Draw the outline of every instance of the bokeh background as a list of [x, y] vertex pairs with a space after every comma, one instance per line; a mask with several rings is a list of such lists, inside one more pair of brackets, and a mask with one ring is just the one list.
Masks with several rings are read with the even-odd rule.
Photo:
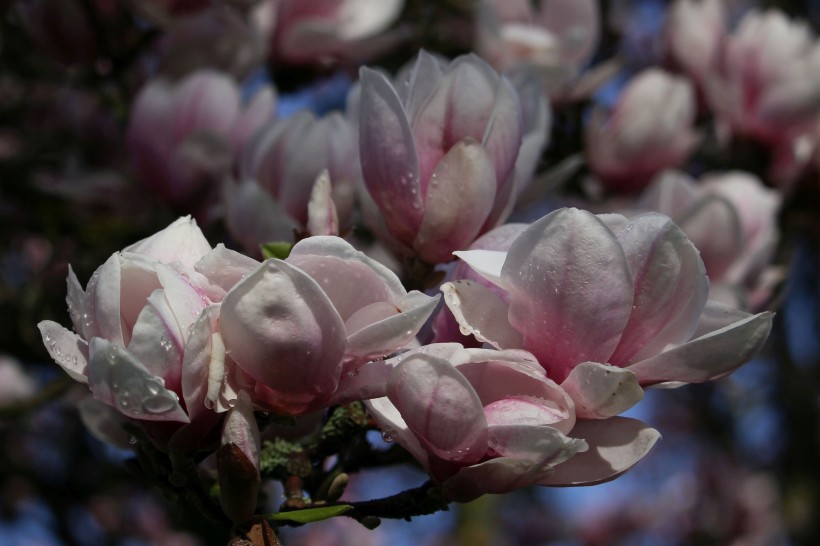
[[[65, 301], [65, 279], [69, 262], [82, 282], [113, 252], [161, 228], [186, 211], [145, 191], [133, 175], [124, 139], [130, 105], [141, 84], [159, 68], [183, 72], [219, 60], [215, 53], [201, 59], [168, 42], [173, 25], [137, 0], [0, 0], [0, 431], [0, 545], [206, 546], [227, 544], [228, 535], [182, 502], [167, 499], [141, 478], [130, 451], [105, 445], [88, 433], [80, 420], [78, 406], [84, 392], [49, 359], [35, 325], [46, 318], [69, 324]], [[820, 177], [815, 174], [803, 180], [778, 217], [783, 236], [775, 258], [790, 272], [780, 291], [774, 328], [763, 354], [731, 376], [714, 383], [660, 392], [650, 391], [646, 400], [631, 412], [662, 432], [663, 439], [633, 471], [611, 483], [580, 489], [531, 488], [503, 496], [491, 496], [410, 522], [386, 520], [373, 532], [343, 518], [282, 532], [285, 545], [300, 545], [630, 545], [653, 546], [694, 545], [820, 545]], [[660, 35], [667, 3], [653, 0], [603, 1], [604, 35], [594, 62], [617, 55], [624, 60], [620, 75], [597, 91], [595, 101], [614, 102], [628, 76], [643, 67], [660, 63]], [[319, 113], [342, 107], [356, 71], [350, 64], [305, 68], [268, 59], [253, 69], [234, 66], [247, 96], [261, 83], [273, 81], [279, 92], [277, 115], [283, 118], [305, 107]], [[409, 1], [402, 15], [403, 39], [372, 62], [394, 70], [422, 47], [449, 55], [469, 50], [471, 1]], [[355, 476], [348, 494], [367, 498], [384, 496], [422, 483], [426, 477], [411, 469], [388, 468]], [[820, 1], [791, 1], [748, 3], [776, 7], [819, 28]], [[166, 16], [193, 17], [182, 2], [155, 2]], [[231, 241], [222, 223], [203, 224], [210, 242]], [[557, 135], [544, 157], [559, 157], [568, 143]], [[537, 209], [542, 212], [553, 206], [548, 200]], [[231, 2], [214, 2], [226, 10]]]

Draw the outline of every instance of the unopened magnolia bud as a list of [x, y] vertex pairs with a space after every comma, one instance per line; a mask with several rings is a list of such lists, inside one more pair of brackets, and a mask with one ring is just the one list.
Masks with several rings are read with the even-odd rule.
[[219, 448], [217, 455], [218, 481], [220, 488], [220, 502], [224, 512], [233, 522], [242, 522], [251, 517], [255, 511], [260, 481], [260, 476], [255, 466], [236, 444], [228, 443]]
[[349, 481], [349, 476], [345, 473], [339, 473], [332, 481], [328, 489], [327, 500], [331, 502], [338, 500], [343, 494]]

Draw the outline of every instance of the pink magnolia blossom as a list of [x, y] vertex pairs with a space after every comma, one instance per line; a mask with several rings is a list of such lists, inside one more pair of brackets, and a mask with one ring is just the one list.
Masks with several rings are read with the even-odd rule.
[[444, 284], [445, 300], [464, 330], [500, 349], [523, 348], [533, 353], [550, 378], [561, 384], [574, 399], [578, 417], [599, 420], [622, 412], [642, 398], [642, 388], [660, 384], [696, 383], [722, 377], [748, 361], [759, 351], [771, 328], [771, 312], [750, 315], [715, 302], [707, 303], [709, 283], [697, 250], [677, 226], [661, 214], [647, 213], [628, 220], [621, 215], [596, 215], [576, 209], [560, 209], [537, 221], [521, 233], [506, 252], [477, 250], [456, 253], [485, 278], [507, 293], [508, 302], [477, 282], [459, 281]]
[[144, 423], [150, 421], [168, 421], [176, 423], [193, 423], [203, 433], [214, 424], [213, 414], [203, 404], [203, 385], [207, 384], [207, 362], [198, 362], [199, 350], [190, 350], [191, 332], [202, 312], [223, 296], [225, 292], [201, 271], [203, 263], [224, 272], [232, 268], [219, 249], [212, 249], [193, 220], [182, 217], [165, 229], [112, 255], [92, 276], [84, 291], [73, 271], [69, 269], [67, 301], [74, 329], [74, 333], [52, 321], [44, 321], [39, 324], [44, 343], [52, 358], [74, 379], [88, 385], [94, 398], [116, 408], [121, 414]]
[[[286, 260], [269, 259], [251, 270], [226, 295], [220, 308], [217, 340], [213, 326], [201, 336], [212, 348], [203, 352], [203, 358], [209, 359], [225, 372], [211, 376], [218, 392], [251, 391], [256, 406], [296, 415], [323, 408], [337, 398], [345, 396], [346, 383], [352, 379], [360, 366], [375, 358], [382, 358], [412, 342], [438, 302], [438, 297], [430, 297], [416, 291], [407, 292], [393, 273], [337, 237], [310, 237], [297, 243]], [[223, 346], [213, 349], [213, 342]]]
[[416, 255], [430, 263], [448, 261], [452, 251], [464, 247], [507, 217], [516, 199], [516, 161], [522, 144], [523, 126], [521, 103], [513, 85], [474, 55], [461, 56], [447, 65], [422, 51], [411, 71], [395, 86], [378, 72], [364, 67], [361, 72], [360, 128], [360, 150], [364, 182], [371, 197], [382, 213], [388, 230], [405, 254]]
[[505, 71], [524, 65], [533, 67], [539, 75], [545, 89], [552, 98], [560, 98], [567, 90], [568, 86], [590, 59], [598, 45], [600, 29], [600, 15], [598, 3], [592, 0], [542, 0], [534, 3], [529, 0], [483, 0], [479, 3], [475, 47], [478, 54], [485, 58], [498, 70]]
[[616, 191], [628, 192], [638, 190], [645, 186], [654, 174], [666, 168], [678, 166], [686, 160], [697, 140], [694, 124], [696, 107], [693, 89], [688, 81], [656, 69], [648, 69], [637, 75], [627, 84], [612, 111], [607, 113], [600, 107], [594, 109], [586, 129], [586, 152], [590, 168], [606, 187]]
[[269, 0], [262, 7], [266, 13], [257, 13], [257, 19], [270, 22], [263, 26], [271, 26], [272, 53], [275, 59], [294, 64], [307, 64], [329, 62], [341, 59], [364, 62], [392, 46], [401, 36], [385, 32], [398, 19], [404, 7], [404, 0]]
[[703, 86], [710, 73], [716, 68], [724, 37], [726, 33], [725, 12], [722, 0], [676, 0], [668, 10], [666, 18], [663, 38], [666, 52], [671, 61], [685, 71], [698, 85]]
[[760, 11], [752, 9], [745, 15], [734, 32], [725, 39], [717, 69], [711, 72], [706, 80], [705, 91], [709, 104], [721, 123], [733, 134], [750, 137], [772, 145], [781, 144], [810, 129], [820, 112], [820, 45], [806, 23], [789, 20], [785, 14], [776, 10]]
[[[261, 243], [278, 240], [292, 241], [295, 232], [302, 233], [309, 227], [312, 235], [338, 234], [339, 225], [346, 228], [350, 225], [354, 210], [354, 185], [360, 177], [356, 131], [350, 122], [338, 112], [318, 119], [310, 112], [304, 111], [291, 117], [277, 121], [261, 130], [242, 150], [239, 168], [240, 183], [227, 183], [225, 191], [227, 224], [232, 234], [249, 250], [258, 248]], [[311, 201], [314, 207], [323, 207], [327, 214], [336, 215], [336, 231], [329, 227], [321, 228], [316, 224], [320, 209], [310, 214]], [[328, 187], [314, 188], [322, 172], [326, 173]], [[311, 215], [315, 222], [310, 227]]]
[[266, 88], [258, 92], [249, 104], [242, 106], [239, 87], [231, 78], [221, 73], [204, 70], [192, 74], [175, 85], [161, 79], [152, 81], [142, 88], [135, 100], [128, 129], [128, 143], [137, 177], [151, 191], [176, 206], [183, 206], [198, 202], [212, 193], [229, 173], [236, 153], [255, 132], [271, 118], [274, 102], [273, 89]]
[[386, 362], [371, 364], [386, 370], [386, 396], [367, 401], [370, 411], [384, 431], [409, 451], [441, 486], [447, 500], [468, 501], [484, 494], [508, 492], [531, 484], [554, 485], [598, 482], [612, 479], [629, 468], [649, 450], [659, 436], [656, 431], [633, 419], [613, 418], [602, 428], [599, 422], [576, 422], [573, 400], [564, 390], [547, 377], [543, 369], [528, 352], [516, 350], [465, 349], [456, 344], [434, 344], [406, 353]]
[[781, 203], [781, 195], [776, 191], [765, 187], [756, 176], [739, 171], [705, 175], [698, 184], [684, 173], [669, 171], [657, 176], [638, 202], [639, 208], [659, 212], [668, 216], [678, 225], [698, 249], [712, 284], [710, 297], [744, 307], [756, 309], [771, 296], [772, 270], [768, 267], [778, 240], [777, 213]]

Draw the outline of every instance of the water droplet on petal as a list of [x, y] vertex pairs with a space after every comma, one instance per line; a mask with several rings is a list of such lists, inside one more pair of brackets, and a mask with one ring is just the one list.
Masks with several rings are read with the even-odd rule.
[[394, 440], [393, 436], [387, 431], [382, 431], [381, 436], [384, 442], [388, 443], [392, 443]]
[[171, 397], [166, 394], [160, 394], [155, 396], [150, 397], [143, 400], [143, 407], [147, 412], [157, 414], [167, 412], [175, 408], [177, 402]]

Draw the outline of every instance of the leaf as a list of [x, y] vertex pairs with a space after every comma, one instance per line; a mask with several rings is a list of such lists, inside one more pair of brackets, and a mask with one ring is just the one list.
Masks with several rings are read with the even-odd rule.
[[276, 521], [292, 521], [300, 523], [309, 523], [321, 521], [327, 519], [341, 515], [353, 509], [352, 505], [343, 504], [338, 505], [281, 512], [269, 515], [269, 519]]
[[265, 259], [275, 258], [284, 260], [288, 257], [294, 244], [282, 241], [278, 241], [274, 242], [263, 243], [261, 246], [262, 257]]

